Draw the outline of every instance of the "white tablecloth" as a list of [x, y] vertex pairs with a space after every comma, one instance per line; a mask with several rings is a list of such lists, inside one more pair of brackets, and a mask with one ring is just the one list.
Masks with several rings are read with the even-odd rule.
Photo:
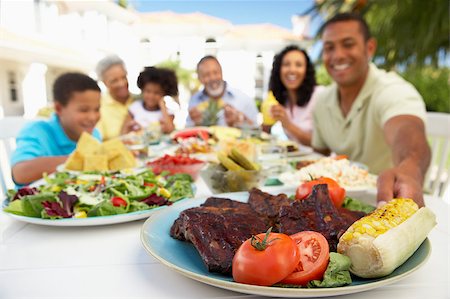
[[[50, 227], [23, 223], [12, 219], [1, 211], [0, 218], [0, 299], [21, 298], [203, 298], [258, 298], [259, 296], [247, 295], [225, 290], [197, 282], [183, 276], [162, 265], [146, 252], [140, 242], [140, 230], [144, 220], [114, 225], [87, 227]], [[449, 298], [449, 253], [449, 206], [440, 199], [427, 197], [426, 204], [436, 213], [438, 224], [429, 235], [432, 247], [431, 256], [425, 265], [410, 276], [396, 283], [365, 292], [342, 296], [346, 298], [361, 298], [368, 299], [393, 298], [397, 299], [404, 298]], [[197, 196], [208, 195], [208, 190], [202, 181], [198, 181]]]

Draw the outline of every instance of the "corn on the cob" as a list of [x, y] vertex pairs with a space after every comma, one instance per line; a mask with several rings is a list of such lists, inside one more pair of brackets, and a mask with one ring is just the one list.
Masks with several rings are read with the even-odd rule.
[[367, 278], [378, 277], [388, 275], [409, 258], [421, 244], [436, 223], [435, 216], [429, 208], [424, 207], [419, 209], [416, 203], [410, 199], [400, 198], [394, 199], [372, 213], [362, 218], [351, 225], [348, 229], [341, 237], [338, 246], [338, 252], [350, 257], [352, 264], [350, 271], [356, 275]]

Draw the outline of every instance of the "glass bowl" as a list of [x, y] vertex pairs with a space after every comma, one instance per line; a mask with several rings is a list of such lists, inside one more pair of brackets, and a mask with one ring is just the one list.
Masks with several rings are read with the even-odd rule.
[[235, 171], [227, 170], [219, 164], [210, 164], [209, 166], [201, 171], [200, 175], [208, 187], [214, 194], [219, 193], [223, 193], [244, 191], [248, 191], [254, 187], [259, 187], [263, 186], [267, 176], [263, 170], [247, 170]]

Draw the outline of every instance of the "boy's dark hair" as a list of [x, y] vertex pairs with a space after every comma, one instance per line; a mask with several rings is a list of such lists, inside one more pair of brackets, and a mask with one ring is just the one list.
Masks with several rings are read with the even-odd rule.
[[137, 80], [137, 84], [140, 89], [143, 90], [146, 84], [150, 83], [154, 83], [160, 85], [165, 95], [172, 96], [178, 96], [178, 84], [177, 77], [174, 71], [169, 69], [163, 68], [149, 67], [145, 67], [143, 71], [139, 75]]
[[295, 45], [291, 45], [284, 48], [281, 52], [277, 54], [274, 58], [269, 84], [269, 88], [272, 92], [279, 103], [283, 105], [287, 102], [288, 98], [287, 91], [286, 87], [282, 84], [280, 72], [283, 58], [288, 52], [293, 51], [298, 51], [302, 52], [305, 56], [306, 64], [306, 71], [304, 80], [300, 86], [297, 91], [297, 106], [305, 106], [309, 101], [316, 85], [315, 70], [313, 65], [310, 59], [305, 50], [302, 49]]
[[362, 32], [365, 41], [369, 40], [372, 37], [371, 34], [369, 27], [367, 23], [361, 15], [354, 13], [341, 13], [334, 16], [323, 24], [319, 30], [321, 36], [328, 25], [340, 22], [347, 21], [355, 21], [359, 23], [361, 32]]
[[61, 75], [56, 79], [53, 85], [53, 95], [54, 101], [66, 106], [74, 92], [83, 92], [88, 90], [92, 90], [96, 91], [101, 92], [99, 87], [95, 80], [84, 74], [76, 72], [69, 72]]
[[204, 62], [208, 60], [212, 60], [216, 61], [219, 65], [220, 67], [220, 63], [216, 57], [212, 55], [207, 55], [203, 57], [202, 57], [197, 64], [197, 65], [196, 69], [198, 73], [199, 67], [203, 62]]

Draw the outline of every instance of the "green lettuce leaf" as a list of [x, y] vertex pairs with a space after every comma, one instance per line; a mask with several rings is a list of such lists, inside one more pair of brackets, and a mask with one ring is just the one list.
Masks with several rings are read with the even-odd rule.
[[327, 288], [338, 287], [346, 285], [351, 284], [352, 281], [349, 270], [351, 263], [350, 258], [344, 255], [334, 252], [330, 252], [330, 260], [327, 268], [324, 274], [323, 280], [314, 280], [309, 282], [307, 286], [309, 288]]

